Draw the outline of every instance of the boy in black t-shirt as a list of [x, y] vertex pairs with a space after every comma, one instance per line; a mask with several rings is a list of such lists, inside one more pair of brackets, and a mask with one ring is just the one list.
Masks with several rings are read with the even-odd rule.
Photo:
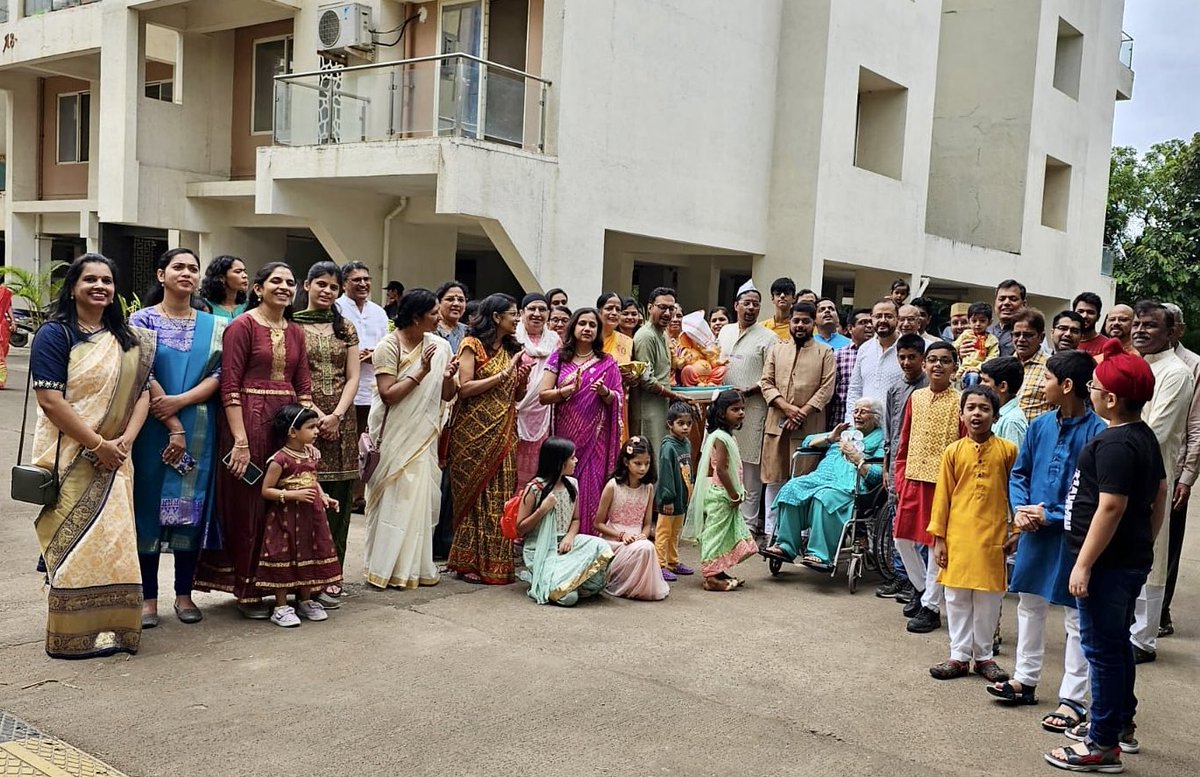
[[1124, 353], [1119, 344], [1109, 344], [1088, 388], [1097, 413], [1111, 425], [1083, 447], [1065, 507], [1064, 524], [1067, 548], [1076, 558], [1069, 580], [1070, 593], [1077, 597], [1082, 647], [1090, 667], [1092, 696], [1091, 721], [1067, 730], [1067, 736], [1080, 743], [1045, 754], [1045, 759], [1056, 767], [1077, 771], [1121, 772], [1121, 752], [1137, 752], [1133, 721], [1137, 702], [1134, 692], [1135, 666], [1127, 632], [1134, 619], [1135, 602], [1152, 564], [1154, 539], [1163, 522], [1167, 491], [1164, 466], [1157, 439], [1141, 418], [1142, 407], [1152, 397], [1155, 380], [1148, 364], [1141, 358]]

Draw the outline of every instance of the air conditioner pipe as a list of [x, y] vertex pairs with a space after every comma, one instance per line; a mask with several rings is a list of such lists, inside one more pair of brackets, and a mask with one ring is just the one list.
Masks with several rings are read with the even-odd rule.
[[[377, 287], [382, 290], [391, 281], [390, 270], [391, 225], [393, 220], [404, 212], [409, 204], [410, 200], [409, 196], [402, 196], [400, 202], [385, 218], [383, 224], [381, 273], [382, 277]], [[380, 298], [386, 300], [386, 294]]]

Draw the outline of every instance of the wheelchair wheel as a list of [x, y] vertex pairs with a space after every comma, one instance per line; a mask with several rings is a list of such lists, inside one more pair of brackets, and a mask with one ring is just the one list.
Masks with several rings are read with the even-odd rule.
[[884, 582], [890, 582], [894, 580], [896, 575], [892, 561], [894, 549], [894, 538], [890, 510], [886, 510], [875, 522], [873, 541], [871, 547], [874, 563]]
[[773, 576], [779, 576], [782, 566], [782, 560], [775, 558], [767, 558], [770, 574]]
[[855, 554], [850, 559], [847, 566], [848, 585], [851, 595], [856, 592], [859, 579], [862, 575], [864, 561], [862, 556]]

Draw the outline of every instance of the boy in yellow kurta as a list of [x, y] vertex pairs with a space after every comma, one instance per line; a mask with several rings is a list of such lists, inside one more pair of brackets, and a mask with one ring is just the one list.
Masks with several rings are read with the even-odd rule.
[[1000, 409], [999, 399], [991, 388], [976, 385], [961, 393], [962, 422], [968, 435], [949, 446], [942, 457], [928, 532], [934, 537], [933, 556], [941, 570], [937, 580], [943, 584], [951, 644], [950, 659], [929, 669], [935, 679], [951, 679], [968, 675], [973, 661], [975, 672], [993, 682], [1005, 682], [1009, 676], [993, 661], [993, 638], [1006, 585], [1005, 546], [1009, 533], [1008, 477], [1017, 455], [1016, 445], [991, 433], [992, 425]]

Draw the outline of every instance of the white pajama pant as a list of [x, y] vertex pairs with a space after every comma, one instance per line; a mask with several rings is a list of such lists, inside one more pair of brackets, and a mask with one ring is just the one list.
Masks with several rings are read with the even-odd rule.
[[763, 530], [763, 534], [768, 537], [773, 536], [777, 525], [777, 512], [773, 505], [785, 482], [765, 484], [766, 511]]
[[921, 606], [940, 611], [943, 600], [945, 587], [936, 580], [940, 569], [935, 563], [926, 564], [920, 553], [921, 544], [914, 541], [897, 538], [894, 543], [904, 565], [906, 574], [914, 587], [921, 595]]
[[1160, 625], [1165, 593], [1165, 586], [1152, 585], [1147, 583], [1143, 587], [1136, 601], [1135, 610], [1135, 620], [1131, 627], [1131, 643], [1144, 651], [1154, 652], [1156, 648], [1157, 632]]
[[951, 645], [951, 659], [957, 661], [987, 661], [993, 658], [993, 639], [1004, 593], [945, 587], [944, 592]]
[[740, 512], [746, 527], [753, 534], [759, 531], [763, 485], [761, 481], [761, 465], [742, 462], [744, 488], [747, 496], [740, 506]]
[[[1017, 613], [1018, 623], [1018, 635], [1013, 679], [1025, 687], [1037, 686], [1040, 682], [1045, 652], [1045, 628], [1049, 602], [1043, 597], [1028, 593], [1020, 593]], [[1070, 607], [1063, 607], [1066, 644], [1064, 659], [1064, 672], [1057, 698], [1082, 703], [1086, 702], [1089, 686], [1089, 669], [1080, 643], [1078, 610]]]

